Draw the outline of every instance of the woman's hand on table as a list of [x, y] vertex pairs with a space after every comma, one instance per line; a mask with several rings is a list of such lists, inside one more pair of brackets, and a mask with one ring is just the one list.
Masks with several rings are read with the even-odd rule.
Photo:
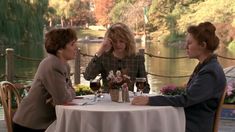
[[74, 100], [75, 99], [84, 99], [84, 97], [79, 96], [75, 96]]
[[131, 103], [133, 105], [147, 105], [149, 101], [149, 97], [147, 96], [138, 96], [134, 97]]
[[62, 105], [68, 106], [73, 105], [79, 105], [77, 103], [71, 102], [66, 102]]

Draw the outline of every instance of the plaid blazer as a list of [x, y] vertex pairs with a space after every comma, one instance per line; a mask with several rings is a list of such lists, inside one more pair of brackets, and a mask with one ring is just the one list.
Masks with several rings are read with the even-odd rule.
[[[145, 60], [143, 55], [139, 54], [128, 56], [122, 59], [119, 59], [114, 56], [111, 52], [108, 52], [103, 54], [99, 57], [96, 57], [92, 58], [85, 70], [84, 77], [87, 80], [94, 79], [97, 75], [101, 74], [102, 79], [104, 88], [104, 90], [107, 90], [108, 88], [108, 82], [107, 77], [110, 71], [112, 70], [115, 72], [118, 70], [126, 69], [124, 70], [128, 72], [126, 74], [131, 77], [131, 81], [134, 82], [135, 79], [137, 77], [145, 77], [147, 78], [144, 62]], [[146, 82], [144, 91], [145, 93], [149, 92], [150, 88], [148, 82]], [[130, 86], [129, 90], [133, 91], [134, 85], [134, 83], [133, 83], [131, 87]]]

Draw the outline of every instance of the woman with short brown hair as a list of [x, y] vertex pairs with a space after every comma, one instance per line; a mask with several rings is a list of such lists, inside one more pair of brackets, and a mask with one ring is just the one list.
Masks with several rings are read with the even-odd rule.
[[44, 132], [47, 128], [56, 118], [55, 105], [60, 105], [65, 104], [71, 101], [75, 96], [75, 92], [72, 86], [70, 78], [70, 69], [67, 61], [75, 58], [75, 55], [77, 50], [76, 43], [77, 37], [75, 31], [69, 28], [67, 29], [54, 29], [50, 31], [46, 34], [45, 43], [45, 47], [49, 55], [41, 61], [38, 68], [33, 81], [32, 85], [28, 94], [22, 101], [14, 116], [13, 121], [13, 132]]

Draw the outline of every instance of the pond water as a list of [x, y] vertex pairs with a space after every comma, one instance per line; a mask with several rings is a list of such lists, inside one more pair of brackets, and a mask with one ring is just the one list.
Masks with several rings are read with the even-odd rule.
[[[148, 74], [148, 79], [152, 90], [156, 92], [160, 89], [159, 88], [165, 85], [170, 84], [182, 85], [187, 83], [188, 77], [180, 78], [171, 78], [155, 76], [156, 75], [171, 76], [183, 76], [190, 75], [194, 68], [198, 62], [197, 60], [193, 59], [183, 58], [185, 59], [164, 59], [152, 57], [145, 55], [145, 62], [147, 73], [151, 73], [155, 75], [152, 75]], [[185, 51], [186, 50], [175, 47], [169, 47], [162, 44], [156, 43], [146, 43], [148, 44], [140, 43], [136, 44], [137, 49], [145, 49], [145, 52], [151, 54], [164, 57], [179, 57], [186, 56]], [[15, 59], [15, 72], [17, 76], [25, 77], [27, 78], [16, 78], [22, 80], [31, 80], [36, 71], [39, 61], [27, 61], [19, 59]], [[15, 48], [15, 54], [20, 56], [29, 57], [37, 59], [42, 59], [45, 55], [42, 46], [30, 46], [22, 45]], [[85, 53], [90, 55], [94, 55], [101, 45], [102, 44], [96, 43], [78, 43], [78, 47], [80, 48], [82, 53]], [[216, 51], [219, 55], [227, 57], [235, 58], [235, 51], [232, 52], [222, 47]], [[219, 61], [224, 68], [235, 65], [235, 60], [231, 60], [223, 59], [219, 57]], [[5, 74], [5, 58], [0, 56], [0, 77]], [[86, 57], [82, 56], [82, 61], [81, 68], [83, 72], [85, 68], [91, 57]], [[85, 80], [81, 76], [81, 83], [88, 84]], [[73, 60], [70, 63], [72, 67], [73, 72]]]
[[[190, 75], [192, 72], [195, 66], [197, 65], [198, 61], [194, 59], [182, 58], [184, 59], [164, 59], [160, 58], [152, 57], [145, 55], [145, 59], [146, 71], [149, 73], [155, 74], [153, 75], [148, 74], [148, 78], [151, 88], [154, 92], [158, 92], [161, 87], [168, 84], [185, 85], [183, 84], [187, 83], [188, 77], [178, 78], [159, 77], [162, 75], [165, 76], [183, 76]], [[136, 44], [137, 50], [140, 49], [145, 49], [145, 53], [147, 53], [158, 56], [167, 57], [181, 57], [186, 56], [185, 50], [175, 47], [169, 47], [162, 44], [156, 43], [149, 43], [145, 44], [141, 43]], [[95, 53], [99, 48], [101, 44], [94, 43], [90, 44], [81, 43], [79, 46], [81, 50], [82, 53], [85, 53], [90, 55], [94, 55]], [[216, 51], [219, 55], [228, 57], [235, 58], [235, 52], [230, 51], [225, 48], [221, 48]], [[219, 57], [220, 62], [224, 69], [225, 68], [234, 65], [235, 65], [235, 60], [231, 60], [223, 59]], [[82, 62], [82, 69], [83, 71], [89, 61], [89, 57], [83, 57]], [[82, 82], [86, 83], [86, 82], [83, 78], [82, 80], [81, 78]], [[155, 76], [158, 75], [160, 76]]]

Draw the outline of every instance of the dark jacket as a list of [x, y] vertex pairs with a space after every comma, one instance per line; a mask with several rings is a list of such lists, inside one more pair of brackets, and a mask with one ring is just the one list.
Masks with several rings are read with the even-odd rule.
[[226, 81], [224, 72], [217, 60], [216, 55], [209, 60], [205, 63], [196, 67], [197, 72], [194, 72], [187, 85], [186, 94], [174, 96], [160, 96], [150, 97], [149, 101], [149, 105], [162, 106], [167, 106], [184, 107], [185, 111], [186, 121], [186, 132], [213, 132], [213, 122], [215, 115], [216, 110], [219, 104], [219, 101], [226, 85]]

